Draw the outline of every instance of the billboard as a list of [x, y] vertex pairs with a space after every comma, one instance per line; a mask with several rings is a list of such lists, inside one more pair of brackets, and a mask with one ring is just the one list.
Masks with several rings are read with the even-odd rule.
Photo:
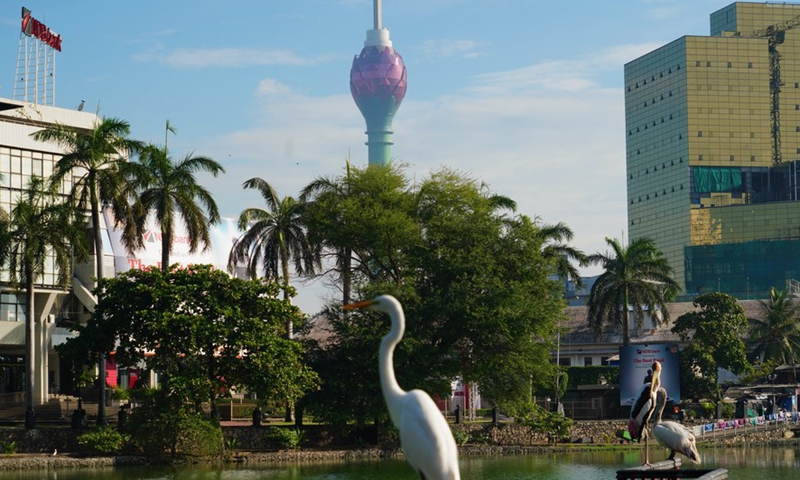
[[623, 346], [619, 350], [620, 374], [619, 378], [620, 386], [620, 405], [632, 405], [635, 401], [638, 394], [648, 375], [652, 370], [653, 361], [658, 361], [662, 366], [661, 385], [667, 392], [667, 399], [676, 403], [680, 402], [679, 360], [678, 355], [678, 346], [673, 344], [642, 344]]

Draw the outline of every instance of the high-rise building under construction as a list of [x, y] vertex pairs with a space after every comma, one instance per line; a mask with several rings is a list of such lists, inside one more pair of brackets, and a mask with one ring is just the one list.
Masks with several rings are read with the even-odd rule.
[[651, 237], [668, 259], [687, 295], [719, 290], [742, 297], [761, 296], [773, 286], [783, 290], [791, 279], [800, 279], [800, 193], [798, 189], [798, 163], [800, 159], [800, 4], [736, 2], [710, 15], [710, 36], [684, 36], [625, 65], [625, 81], [628, 225], [630, 238]]

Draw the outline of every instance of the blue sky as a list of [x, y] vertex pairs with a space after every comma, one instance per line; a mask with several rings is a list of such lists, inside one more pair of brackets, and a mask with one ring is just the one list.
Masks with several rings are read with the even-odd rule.
[[[618, 0], [614, 2], [518, 0], [383, 0], [383, 23], [408, 69], [408, 92], [394, 120], [394, 159], [409, 164], [409, 173], [421, 177], [443, 166], [459, 169], [518, 202], [518, 212], [551, 223], [563, 221], [574, 230], [574, 245], [589, 253], [605, 250], [604, 237], [620, 237], [626, 230], [623, 64], [683, 35], [709, 35], [709, 15], [732, 2], [719, 0]], [[268, 180], [282, 195], [293, 195], [317, 176], [341, 174], [348, 151], [353, 164], [366, 165], [365, 124], [349, 93], [349, 72], [353, 56], [361, 50], [367, 30], [372, 28], [372, 0], [271, 0], [228, 2], [205, 0], [136, 1], [78, 0], [27, 0], [22, 3], [4, 2], [0, 14], [0, 72], [0, 97], [11, 97], [19, 38], [21, 6], [31, 9], [35, 18], [63, 36], [63, 50], [56, 59], [56, 106], [73, 109], [84, 99], [88, 110], [130, 121], [134, 138], [163, 144], [166, 119], [178, 129], [168, 144], [176, 158], [190, 152], [213, 157], [224, 165], [228, 174], [204, 182], [215, 195], [224, 216], [236, 217], [243, 208], [263, 205], [255, 193], [242, 191], [241, 183], [256, 175]], [[297, 304], [312, 312], [327, 293], [319, 284], [302, 289]]]

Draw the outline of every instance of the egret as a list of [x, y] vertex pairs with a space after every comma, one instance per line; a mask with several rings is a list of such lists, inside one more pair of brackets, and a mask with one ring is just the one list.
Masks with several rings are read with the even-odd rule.
[[660, 380], [661, 366], [658, 361], [653, 361], [652, 378], [650, 382], [643, 385], [640, 390], [631, 411], [628, 427], [632, 440], [640, 441], [643, 437], [645, 441], [645, 465], [649, 465], [649, 443], [648, 438], [647, 425], [652, 416], [656, 406], [656, 392], [660, 387]]
[[391, 330], [381, 341], [379, 352], [379, 371], [382, 392], [393, 423], [399, 431], [402, 449], [408, 462], [424, 480], [461, 480], [458, 464], [458, 450], [451, 430], [436, 404], [426, 392], [419, 390], [404, 391], [396, 381], [393, 364], [393, 351], [402, 338], [405, 330], [405, 319], [402, 307], [397, 299], [389, 295], [381, 295], [371, 300], [345, 305], [344, 309], [352, 309], [363, 308], [388, 314], [391, 320]]
[[670, 449], [671, 453], [668, 460], [673, 460], [677, 452], [679, 452], [697, 464], [701, 463], [701, 459], [697, 450], [695, 436], [690, 430], [680, 423], [672, 421], [662, 421], [661, 417], [666, 403], [667, 393], [664, 388], [659, 388], [657, 392], [657, 411], [654, 419], [653, 434], [657, 441], [663, 446]]

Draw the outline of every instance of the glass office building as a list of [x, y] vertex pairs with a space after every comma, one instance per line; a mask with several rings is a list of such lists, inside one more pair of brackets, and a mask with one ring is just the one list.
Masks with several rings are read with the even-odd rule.
[[625, 83], [628, 215], [630, 238], [651, 237], [667, 257], [687, 295], [720, 290], [740, 297], [761, 296], [772, 286], [785, 289], [788, 279], [800, 279], [800, 198], [797, 185], [797, 170], [800, 157], [800, 4], [743, 3], [739, 1], [711, 14], [710, 36], [684, 36], [625, 65]]

